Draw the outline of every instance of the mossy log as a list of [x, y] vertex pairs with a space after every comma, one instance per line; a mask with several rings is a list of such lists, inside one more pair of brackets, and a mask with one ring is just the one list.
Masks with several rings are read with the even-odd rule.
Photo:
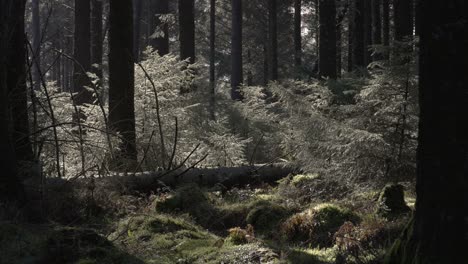
[[[196, 168], [189, 169], [183, 168], [172, 171], [168, 171], [164, 170], [153, 172], [121, 173], [114, 173], [109, 176], [93, 178], [95, 184], [112, 188], [118, 190], [123, 188], [130, 191], [149, 192], [165, 185], [171, 187], [193, 183], [208, 187], [219, 185], [223, 188], [227, 188], [265, 182], [266, 183], [272, 183], [292, 173], [300, 172], [295, 167], [287, 163], [277, 163], [273, 164], [264, 164], [250, 165], [235, 167], [218, 167]], [[64, 182], [64, 180], [54, 178], [49, 180], [50, 184]], [[76, 182], [86, 182], [90, 179], [77, 179]]]

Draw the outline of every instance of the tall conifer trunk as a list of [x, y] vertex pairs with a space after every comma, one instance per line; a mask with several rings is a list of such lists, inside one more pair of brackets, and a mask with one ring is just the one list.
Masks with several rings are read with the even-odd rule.
[[421, 1], [422, 27], [420, 49], [420, 81], [419, 85], [420, 105], [419, 144], [417, 154], [417, 191], [416, 211], [410, 227], [406, 229], [401, 239], [395, 245], [386, 263], [417, 264], [425, 264], [466, 263], [467, 259], [466, 250], [468, 246], [468, 140], [468, 78], [466, 71], [468, 67], [468, 50], [465, 45], [468, 41], [468, 2], [463, 0], [446, 0], [442, 1]]
[[110, 10], [109, 47], [110, 51], [109, 56], [109, 121], [112, 128], [121, 135], [123, 142], [116, 160], [111, 164], [113, 168], [122, 169], [131, 169], [135, 164], [137, 157], [136, 146], [135, 123], [134, 100], [134, 74], [133, 51], [133, 23], [132, 0], [110, 0]]

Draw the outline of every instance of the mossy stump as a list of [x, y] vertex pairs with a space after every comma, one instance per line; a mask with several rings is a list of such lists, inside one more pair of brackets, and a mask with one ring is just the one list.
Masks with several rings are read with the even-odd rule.
[[401, 216], [401, 215], [409, 213], [411, 210], [406, 203], [404, 199], [404, 187], [400, 184], [390, 184], [385, 186], [381, 192], [378, 201], [376, 212], [379, 215], [386, 218], [393, 218]]

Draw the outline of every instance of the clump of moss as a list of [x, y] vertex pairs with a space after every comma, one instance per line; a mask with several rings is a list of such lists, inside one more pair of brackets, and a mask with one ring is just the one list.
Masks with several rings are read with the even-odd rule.
[[280, 222], [286, 218], [289, 214], [289, 210], [282, 206], [269, 201], [256, 201], [252, 206], [246, 218], [246, 222], [254, 227], [258, 232], [262, 234], [266, 234], [274, 230], [278, 227]]
[[309, 243], [312, 247], [329, 247], [333, 245], [333, 235], [346, 221], [357, 222], [359, 221], [359, 217], [351, 212], [334, 205], [328, 204], [323, 204], [311, 209], [309, 209], [303, 212], [293, 215], [282, 224], [281, 231], [285, 238], [292, 241]]
[[226, 237], [226, 242], [235, 245], [240, 245], [248, 243], [248, 232], [245, 230], [239, 227], [235, 227], [228, 230], [229, 232], [229, 234], [227, 238]]
[[320, 177], [319, 176], [318, 174], [302, 174], [294, 176], [290, 182], [290, 184], [294, 185], [295, 186], [300, 186], [316, 179]]
[[404, 199], [404, 187], [400, 184], [390, 184], [385, 186], [381, 192], [378, 201], [376, 213], [381, 216], [387, 218], [395, 218], [408, 213], [412, 211], [411, 210], [406, 203]]
[[208, 198], [198, 185], [194, 184], [190, 184], [181, 187], [175, 190], [175, 192], [162, 199], [158, 199], [155, 205], [155, 209], [160, 212], [169, 213], [181, 212], [182, 213], [188, 213], [192, 217], [198, 222], [203, 225], [208, 223], [213, 215], [215, 214], [215, 210], [210, 203]]

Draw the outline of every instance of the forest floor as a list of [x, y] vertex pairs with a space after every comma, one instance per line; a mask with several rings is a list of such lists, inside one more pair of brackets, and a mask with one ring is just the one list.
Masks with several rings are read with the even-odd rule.
[[[110, 194], [96, 193], [91, 197], [83, 194], [85, 190], [61, 193], [61, 199], [48, 207], [55, 209], [49, 215], [48, 224], [24, 224], [8, 221], [0, 224], [0, 263], [75, 263], [79, 264], [124, 263], [281, 263], [381, 263], [385, 253], [404, 228], [410, 213], [399, 214], [377, 213], [382, 202], [379, 198], [379, 189], [370, 187], [352, 188], [338, 182], [322, 179], [319, 175], [307, 174], [286, 177], [274, 185], [260, 184], [226, 190], [221, 186], [203, 189], [195, 185], [185, 185], [173, 191], [163, 188], [152, 194]], [[414, 193], [406, 191], [406, 202], [411, 208], [414, 203]]]

